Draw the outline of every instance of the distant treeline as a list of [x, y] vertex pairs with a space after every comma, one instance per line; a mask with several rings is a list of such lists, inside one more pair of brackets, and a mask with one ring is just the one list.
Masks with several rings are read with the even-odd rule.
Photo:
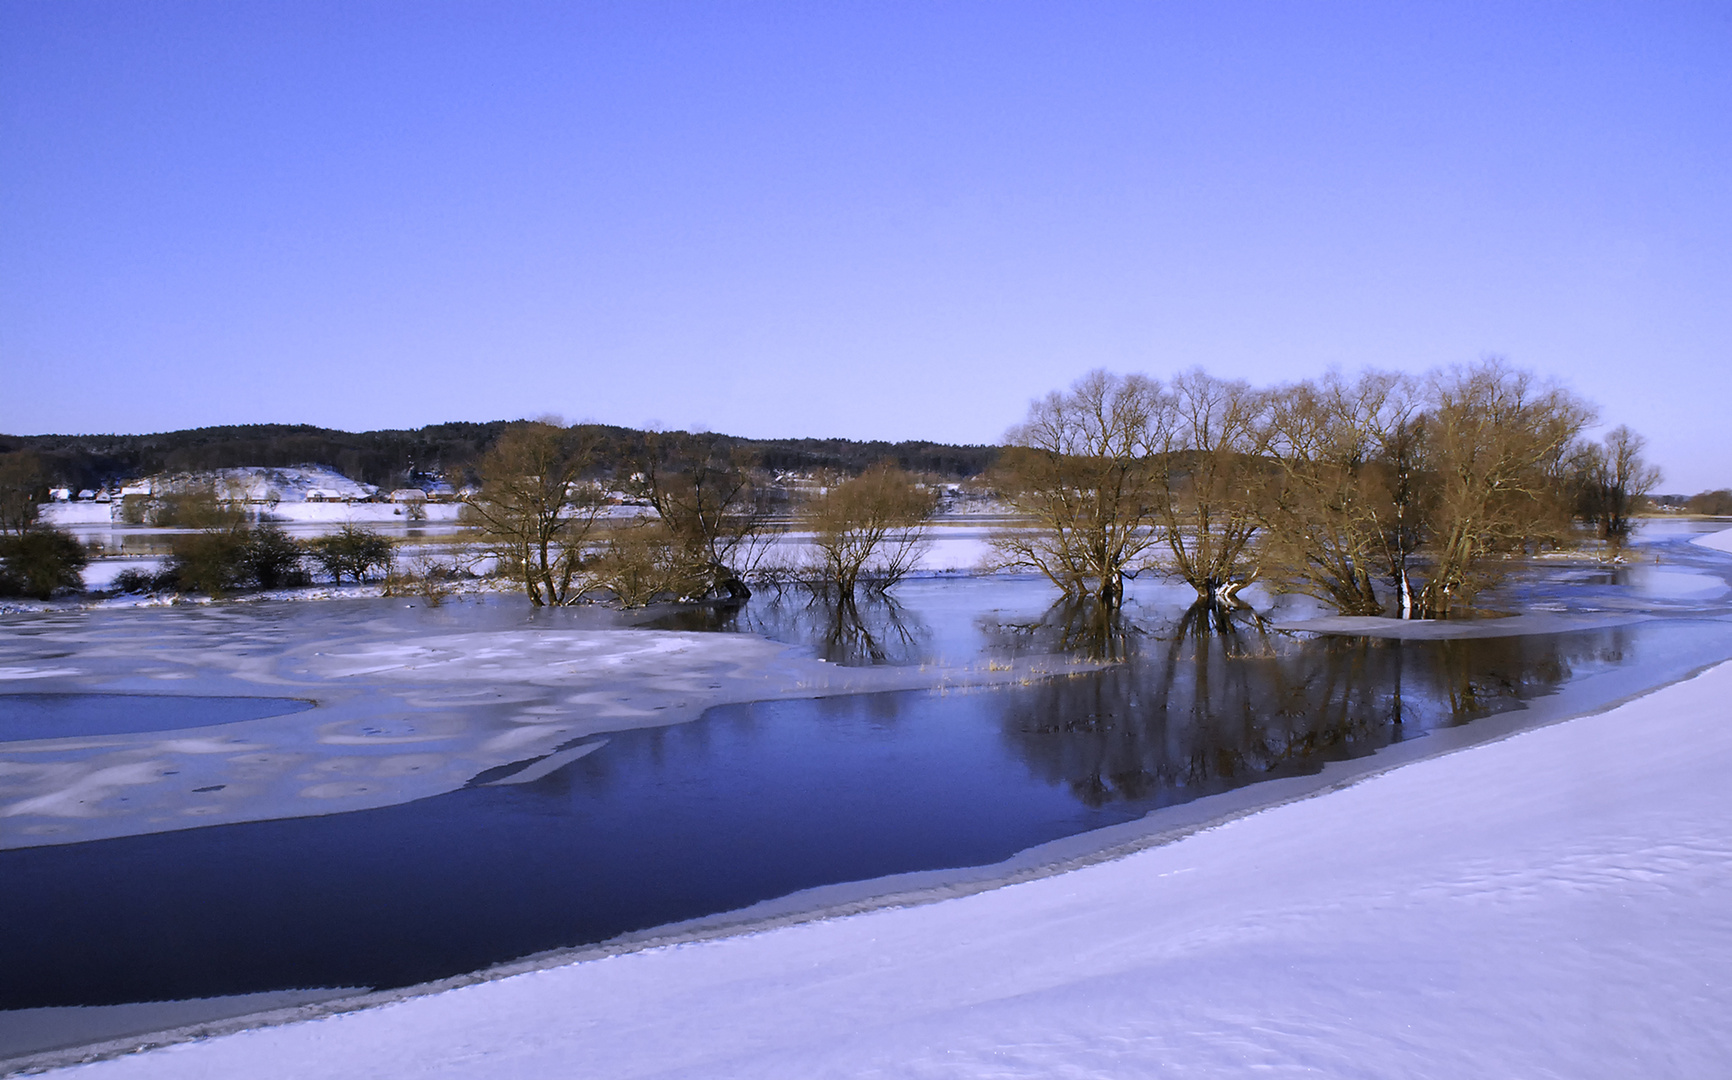
[[[389, 487], [437, 475], [459, 483], [474, 479], [474, 466], [508, 425], [507, 420], [482, 423], [446, 423], [410, 430], [381, 430], [355, 433], [303, 425], [230, 425], [144, 435], [0, 435], [0, 453], [27, 451], [35, 455], [45, 480], [77, 490], [165, 472], [190, 472], [239, 467], [284, 467], [308, 464], [328, 466], [357, 481]], [[892, 442], [837, 439], [751, 439], [705, 432], [693, 437], [721, 451], [744, 450], [763, 468], [779, 471], [839, 470], [855, 474], [886, 458], [911, 471], [959, 480], [977, 476], [990, 468], [999, 453], [996, 446], [955, 445], [916, 441]], [[623, 464], [640, 458], [648, 433], [628, 428], [600, 426], [602, 460]]]
[[1660, 506], [1678, 508], [1691, 513], [1713, 516], [1732, 516], [1732, 489], [1719, 489], [1698, 494], [1693, 496], [1675, 495], [1663, 495], [1655, 496], [1653, 501]]

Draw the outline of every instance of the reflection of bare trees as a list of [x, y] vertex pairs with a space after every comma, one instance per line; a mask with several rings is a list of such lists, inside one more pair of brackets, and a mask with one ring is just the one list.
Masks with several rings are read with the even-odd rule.
[[651, 624], [654, 628], [684, 630], [716, 630], [755, 633], [775, 640], [809, 644], [819, 656], [830, 662], [853, 665], [918, 663], [924, 658], [931, 629], [887, 594], [866, 592], [857, 598], [839, 597], [832, 591], [793, 588], [767, 594], [762, 592], [745, 604], [699, 606], [672, 612]]
[[1619, 630], [1536, 637], [1427, 641], [1341, 636], [1302, 637], [1280, 633], [1232, 608], [1191, 609], [1173, 624], [1149, 627], [1085, 618], [1061, 604], [1039, 623], [1002, 626], [1001, 645], [1018, 650], [1070, 646], [1083, 654], [1123, 661], [1102, 672], [1044, 683], [1016, 696], [1004, 722], [1004, 734], [1038, 776], [1069, 788], [1089, 806], [1121, 800], [1172, 803], [1240, 786], [1262, 776], [1310, 772], [1328, 760], [1360, 756], [1407, 735], [1508, 709], [1561, 683], [1576, 664], [1620, 649]]
[[982, 619], [982, 627], [996, 651], [1014, 655], [1060, 653], [1117, 663], [1129, 657], [1128, 635], [1142, 631], [1117, 608], [1089, 599], [1078, 600], [1067, 598], [1055, 604], [1038, 619], [1028, 622], [1007, 622]]

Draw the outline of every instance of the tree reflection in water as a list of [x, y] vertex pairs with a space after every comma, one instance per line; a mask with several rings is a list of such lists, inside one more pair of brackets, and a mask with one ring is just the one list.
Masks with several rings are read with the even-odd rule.
[[1559, 635], [1431, 640], [1300, 634], [1276, 630], [1247, 608], [1197, 604], [1175, 620], [1154, 620], [1072, 604], [1059, 604], [1034, 623], [982, 624], [999, 649], [1014, 654], [1061, 651], [1113, 662], [1103, 671], [1036, 684], [1014, 698], [1003, 719], [1004, 736], [1038, 776], [1066, 787], [1090, 807], [1122, 800], [1167, 805], [1240, 786], [1254, 779], [1316, 771], [1325, 761], [1361, 756], [1402, 738], [1508, 709], [1559, 686], [1580, 663], [1618, 660], [1626, 632], [1617, 628]]
[[655, 629], [752, 632], [773, 640], [806, 643], [824, 660], [844, 665], [917, 664], [927, 658], [931, 630], [919, 617], [883, 593], [866, 592], [857, 598], [837, 597], [833, 592], [795, 588], [755, 597], [748, 603], [683, 608], [646, 624]]

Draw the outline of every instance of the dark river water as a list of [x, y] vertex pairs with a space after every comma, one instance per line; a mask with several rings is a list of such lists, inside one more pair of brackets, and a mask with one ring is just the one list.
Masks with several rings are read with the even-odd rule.
[[[687, 725], [609, 735], [603, 748], [529, 784], [475, 787], [382, 809], [0, 852], [0, 1008], [161, 1000], [305, 987], [402, 986], [752, 904], [811, 887], [912, 871], [991, 864], [1028, 848], [1270, 778], [1294, 776], [1532, 705], [1568, 685], [1592, 685], [1603, 704], [1732, 654], [1732, 625], [1711, 604], [1624, 626], [1525, 636], [1423, 641], [1278, 632], [1254, 617], [1221, 622], [1146, 589], [1124, 619], [1103, 623], [1080, 611], [1043, 607], [1039, 583], [914, 582], [903, 605], [865, 604], [848, 613], [798, 597], [761, 598], [741, 612], [661, 615], [662, 624], [758, 630], [852, 663], [1072, 650], [1121, 662], [1089, 674], [989, 690], [891, 693], [722, 707]], [[1611, 579], [1581, 582], [1583, 603], [1614, 602], [1623, 586]], [[1534, 595], [1568, 588], [1548, 578], [1530, 584]]]

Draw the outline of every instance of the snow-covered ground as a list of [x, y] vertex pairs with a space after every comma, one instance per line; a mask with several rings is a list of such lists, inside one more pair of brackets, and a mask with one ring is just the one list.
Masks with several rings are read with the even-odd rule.
[[1694, 538], [1693, 543], [1732, 555], [1732, 529], [1729, 529]]
[[[414, 518], [402, 505], [377, 502], [283, 502], [256, 507], [266, 521], [291, 525], [339, 525], [348, 523], [403, 525], [407, 519], [432, 523], [453, 523], [460, 519], [462, 505], [457, 503], [432, 503], [419, 506], [420, 518]], [[82, 533], [90, 531], [76, 526], [115, 527], [127, 532], [168, 531], [173, 530], [152, 530], [144, 526], [123, 526], [116, 522], [111, 504], [92, 502], [46, 503], [41, 510], [41, 518], [45, 523]]]
[[1718, 1077], [1732, 1056], [1732, 799], [1723, 780], [1732, 767], [1732, 663], [1611, 710], [1387, 772], [1325, 796], [1271, 808], [1123, 858], [940, 903], [893, 908], [579, 962], [305, 1022], [253, 1030], [78, 1067], [64, 1075], [96, 1078], [363, 1077], [1226, 1077]]

